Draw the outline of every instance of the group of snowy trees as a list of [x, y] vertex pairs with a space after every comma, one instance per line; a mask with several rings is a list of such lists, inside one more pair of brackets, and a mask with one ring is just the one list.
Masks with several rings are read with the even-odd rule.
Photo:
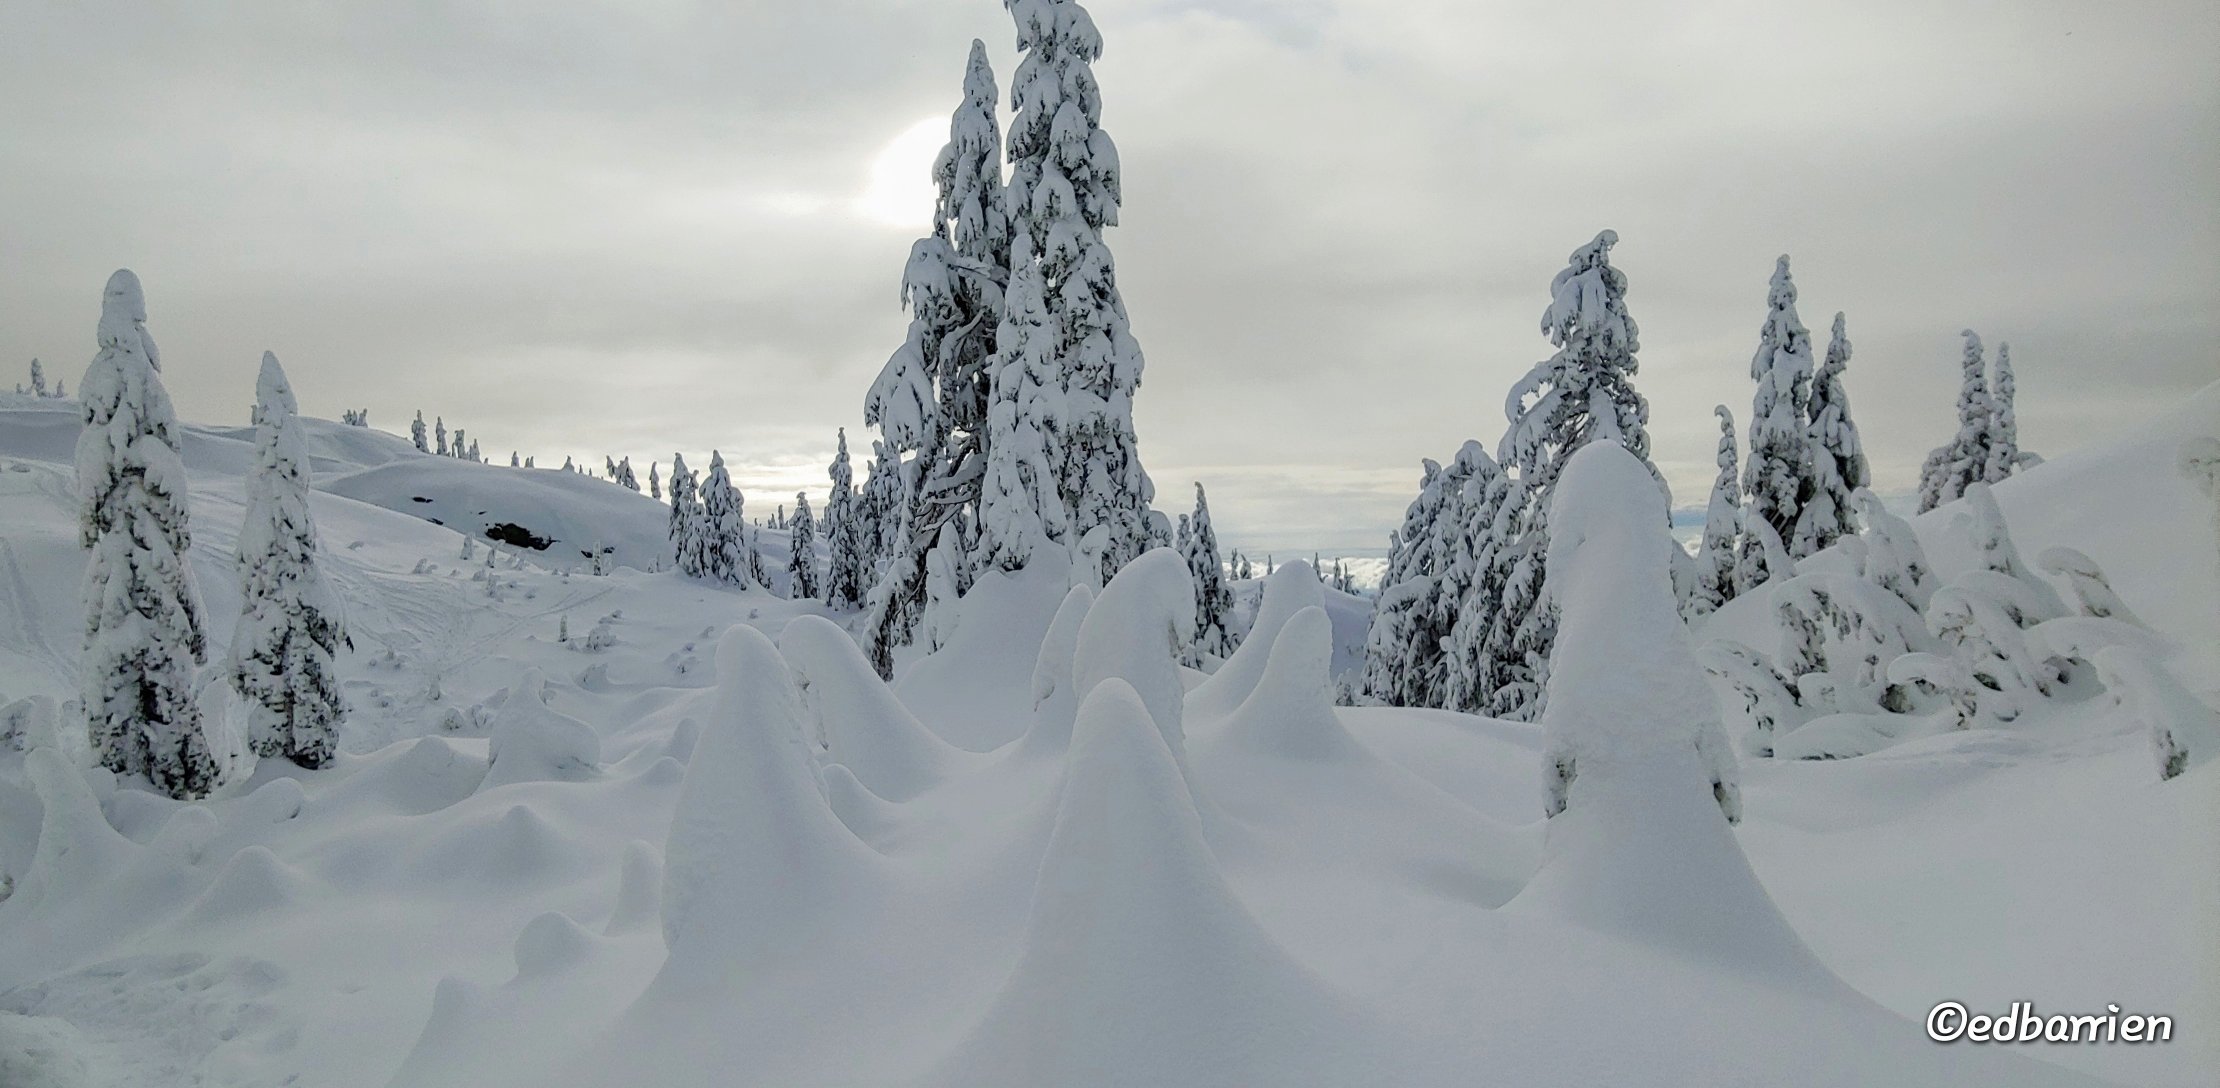
[[[451, 457], [484, 463], [476, 440], [466, 440], [465, 430], [458, 427], [450, 434], [444, 423], [443, 417], [436, 417], [429, 433], [420, 409], [412, 420], [410, 430], [412, 443], [419, 452]], [[512, 467], [518, 467], [516, 456], [512, 453]]]
[[20, 396], [28, 396], [41, 399], [67, 399], [67, 393], [63, 382], [57, 378], [50, 389], [42, 362], [34, 357], [29, 364], [29, 384], [25, 385], [20, 384], [15, 387], [15, 393]]
[[1155, 490], [1139, 459], [1131, 413], [1144, 359], [1130, 332], [1104, 230], [1117, 222], [1121, 182], [1115, 145], [1100, 126], [1101, 98], [1091, 66], [1103, 47], [1087, 9], [1073, 0], [1007, 0], [1023, 55], [1011, 89], [1012, 122], [1005, 146], [996, 116], [997, 86], [982, 43], [973, 41], [948, 141], [932, 167], [937, 191], [930, 233], [912, 245], [899, 296], [913, 316], [906, 335], [868, 391], [865, 420], [880, 430], [863, 502], [882, 562], [867, 595], [866, 652], [883, 674], [891, 671], [891, 648], [909, 643], [983, 571], [1016, 572], [1046, 554], [1070, 558], [1084, 580], [1099, 585], [1148, 547], [1174, 544], [1169, 522], [1151, 509]]
[[1957, 401], [1958, 430], [1950, 442], [1931, 451], [1923, 465], [1919, 487], [1919, 511], [1924, 512], [1963, 496], [1974, 483], [1997, 483], [2040, 458], [2019, 448], [2014, 405], [2016, 386], [2007, 343], [1999, 343], [1993, 364], [1984, 366], [1984, 347], [1977, 333], [1969, 329], [1960, 333], [1964, 338], [1960, 389]]
[[1859, 528], [1852, 494], [1870, 484], [1870, 472], [1842, 381], [1852, 354], [1843, 313], [1835, 314], [1824, 359], [1815, 368], [1811, 336], [1799, 318], [1788, 256], [1779, 257], [1768, 289], [1766, 313], [1749, 371], [1755, 386], [1748, 428], [1748, 454], [1739, 479], [1732, 413], [1723, 405], [1714, 408], [1721, 425], [1717, 478], [1709, 502], [1693, 578], [1684, 588], [1684, 608], [1691, 617], [1705, 615]]
[[[214, 787], [222, 770], [201, 712], [199, 681], [208, 653], [202, 609], [190, 566], [188, 500], [175, 415], [161, 379], [161, 356], [149, 332], [143, 292], [135, 274], [119, 269], [105, 287], [98, 333], [99, 350], [80, 385], [83, 425], [75, 455], [81, 538], [90, 555], [82, 588], [86, 614], [80, 674], [82, 706], [96, 758], [115, 773], [144, 777], [173, 798], [201, 797]], [[254, 469], [248, 480], [246, 517], [236, 548], [243, 603], [226, 672], [248, 707], [248, 742], [257, 753], [315, 767], [332, 758], [343, 705], [332, 659], [347, 641], [337, 600], [318, 575], [315, 532], [309, 515], [307, 458], [295, 427], [294, 397], [275, 356], [265, 353], [257, 386]]]
[[1648, 466], [1647, 405], [1631, 384], [1637, 370], [1638, 330], [1625, 305], [1626, 278], [1608, 259], [1618, 236], [1607, 230], [1573, 253], [1555, 278], [1539, 325], [1556, 350], [1513, 386], [1504, 405], [1509, 426], [1492, 458], [1477, 442], [1467, 442], [1447, 468], [1429, 459], [1417, 498], [1389, 542], [1389, 555], [1368, 636], [1361, 691], [1365, 698], [1394, 705], [1436, 706], [1531, 721], [1544, 707], [1549, 656], [1555, 639], [1555, 609], [1543, 596], [1550, 496], [1562, 467], [1579, 448], [1596, 440], [1617, 443]]

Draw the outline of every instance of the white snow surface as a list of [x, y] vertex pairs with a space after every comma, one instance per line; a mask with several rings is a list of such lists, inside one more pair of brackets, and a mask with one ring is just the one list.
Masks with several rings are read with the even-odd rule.
[[[338, 660], [350, 708], [334, 763], [311, 772], [245, 755], [220, 680], [206, 694], [230, 777], [212, 798], [183, 805], [88, 766], [65, 709], [57, 731], [38, 708], [74, 698], [80, 617], [70, 462], [77, 417], [67, 403], [0, 408], [0, 707], [28, 724], [0, 755], [0, 1084], [145, 1086], [1347, 1084], [2210, 1084], [2220, 1012], [2218, 760], [2160, 783], [2139, 709], [2103, 697], [2030, 715], [2009, 729], [1946, 731], [1847, 761], [1744, 760], [1741, 825], [1730, 828], [1687, 764], [1640, 760], [1544, 822], [1540, 727], [1436, 711], [1333, 707], [1331, 686], [1363, 632], [1363, 605], [1288, 564], [1266, 588], [1257, 632], [1211, 679], [1177, 666], [1168, 634], [1190, 596], [1176, 555], [1146, 556], [1089, 601], [1054, 562], [983, 580], [941, 653], [900, 655], [892, 688], [874, 679], [841, 630], [854, 615], [644, 569], [664, 540], [664, 508], [606, 481], [424, 457], [391, 435], [304, 419], [324, 573], [345, 603], [355, 649]], [[2092, 558], [2163, 643], [2151, 652], [2189, 697], [2220, 705], [2220, 548], [2210, 499], [2170, 471], [2183, 438], [2220, 434], [2219, 388], [2130, 441], [2061, 455], [1995, 488], [2022, 554], [2069, 546]], [[2178, 1041], [2163, 1046], [1936, 1046], [1918, 1021], [1941, 1000], [2093, 1013], [2109, 1004], [2176, 1017]], [[252, 446], [246, 428], [184, 427], [196, 572], [211, 616], [237, 612], [231, 553]], [[535, 531], [615, 546], [621, 566], [608, 576], [504, 546], [492, 570], [460, 551], [479, 509], [529, 519]], [[1696, 634], [1768, 644], [1762, 591], [1704, 619]], [[1945, 510], [1916, 523], [1941, 574], [1973, 562], [1946, 550]]]

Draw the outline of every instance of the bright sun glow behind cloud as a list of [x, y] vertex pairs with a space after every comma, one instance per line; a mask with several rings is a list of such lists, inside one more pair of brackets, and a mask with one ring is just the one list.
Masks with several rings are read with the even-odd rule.
[[934, 159], [948, 138], [948, 121], [944, 118], [927, 118], [913, 123], [884, 146], [870, 164], [865, 188], [851, 206], [858, 215], [884, 225], [922, 229], [929, 225], [934, 195], [930, 174]]

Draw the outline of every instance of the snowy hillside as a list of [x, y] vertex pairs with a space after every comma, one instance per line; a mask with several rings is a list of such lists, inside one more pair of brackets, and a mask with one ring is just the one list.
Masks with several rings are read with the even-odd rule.
[[[1330, 685], [1364, 616], [1290, 562], [1268, 584], [1250, 639], [1210, 677], [1176, 666], [1158, 640], [1191, 604], [1177, 559], [1152, 552], [1091, 598], [1046, 564], [968, 597], [951, 645], [883, 685], [823, 607], [636, 569], [660, 539], [656, 507], [605, 482], [426, 458], [381, 435], [312, 422], [319, 531], [353, 631], [340, 759], [315, 772], [268, 760], [191, 805], [90, 769], [53, 708], [74, 693], [79, 551], [68, 482], [75, 415], [26, 408], [0, 413], [0, 691], [22, 733], [0, 758], [0, 1067], [19, 1084], [1149, 1084], [1788, 1083], [1892, 1084], [2205, 1083], [2199, 1047], [1942, 1048], [1917, 1023], [1935, 1001], [2164, 1011], [2191, 1025], [2216, 1015], [2209, 939], [2219, 778], [2210, 762], [2161, 786], [2143, 733], [2102, 700], [2020, 730], [1966, 730], [1846, 761], [1743, 760], [1736, 829], [1705, 801], [1578, 807], [1544, 832], [1540, 728], [1436, 711], [1333, 707]], [[2209, 650], [2220, 638], [2211, 512], [2170, 481], [2124, 489], [2125, 468], [2220, 422], [2220, 394], [2210, 390], [2162, 432], [2061, 458], [1997, 489], [2026, 548], [2067, 542], [2104, 562], [2122, 596], [2171, 638]], [[247, 450], [233, 431], [187, 430], [195, 569], [212, 617], [238, 609], [230, 561]], [[608, 542], [628, 565], [604, 577], [556, 568], [536, 551], [463, 544], [481, 508], [563, 539]], [[1708, 621], [1754, 624], [1755, 600]], [[203, 698], [234, 722], [219, 682]]]

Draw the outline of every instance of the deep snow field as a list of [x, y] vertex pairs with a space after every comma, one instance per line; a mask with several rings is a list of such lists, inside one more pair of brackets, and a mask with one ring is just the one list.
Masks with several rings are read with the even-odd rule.
[[[947, 647], [881, 684], [826, 609], [656, 573], [665, 508], [599, 479], [430, 458], [380, 432], [308, 420], [325, 568], [348, 602], [345, 755], [327, 770], [242, 765], [215, 798], [181, 805], [95, 770], [53, 706], [74, 696], [81, 559], [70, 480], [74, 404], [0, 403], [0, 706], [19, 705], [0, 775], [0, 1085], [724, 1085], [2214, 1084], [2220, 1058], [2220, 760], [2161, 784], [2146, 735], [2109, 695], [2044, 710], [2010, 729], [1954, 732], [1843, 760], [1742, 759], [1743, 823], [1731, 830], [1708, 802], [1575, 809], [1544, 828], [1539, 727], [1434, 711], [1332, 707], [1332, 678], [1361, 648], [1368, 602], [1321, 589], [1300, 562], [1240, 588], [1256, 629], [1213, 677], [1173, 665], [1166, 635], [1187, 581], [1168, 553], [1142, 558], [1093, 599], [1045, 567], [981, 583]], [[2022, 550], [2069, 544], [2098, 560], [2123, 598], [2179, 650], [2167, 665], [2207, 702], [2220, 702], [2220, 550], [2211, 503], [2171, 470], [2182, 437], [2220, 434], [2220, 385], [2132, 440], [2063, 454], [1996, 489]], [[1981, 1011], [2029, 1000], [2044, 1012], [2140, 1011], [2174, 1016], [2177, 1041], [2157, 1046], [1937, 1046], [1919, 1021], [1943, 999]], [[245, 428], [187, 428], [196, 569], [218, 658], [239, 603], [230, 559], [251, 443]], [[1707, 619], [1697, 634], [1748, 638], [1767, 621], [1762, 593]], [[1916, 523], [1940, 573], [1956, 566], [1946, 506]], [[506, 521], [555, 540], [544, 552], [464, 538]], [[606, 547], [619, 566], [595, 577], [582, 557]]]

